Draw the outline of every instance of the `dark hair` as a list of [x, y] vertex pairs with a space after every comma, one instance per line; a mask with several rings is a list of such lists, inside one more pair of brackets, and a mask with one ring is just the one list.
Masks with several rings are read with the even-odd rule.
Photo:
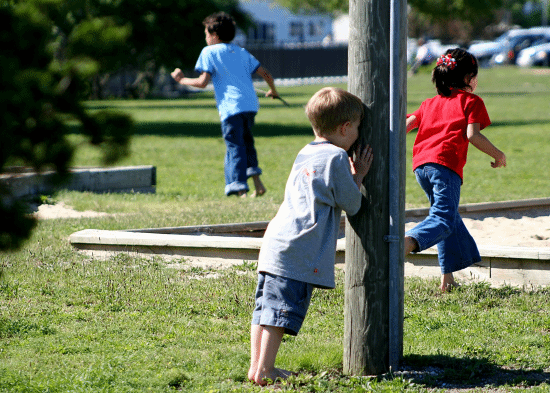
[[438, 94], [445, 96], [450, 96], [451, 92], [451, 88], [456, 88], [461, 89], [469, 86], [465, 80], [466, 76], [476, 77], [478, 73], [478, 62], [474, 55], [461, 48], [447, 50], [443, 56], [439, 60], [432, 72], [432, 82], [435, 84]]
[[207, 29], [210, 34], [215, 33], [221, 41], [225, 42], [229, 42], [233, 40], [235, 36], [236, 32], [235, 23], [234, 19], [228, 14], [224, 12], [218, 12], [208, 16], [204, 19], [203, 24]]

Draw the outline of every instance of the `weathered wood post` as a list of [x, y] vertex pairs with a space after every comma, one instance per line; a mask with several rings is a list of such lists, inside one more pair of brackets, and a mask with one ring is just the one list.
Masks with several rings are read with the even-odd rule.
[[[344, 368], [346, 374], [365, 375], [380, 374], [397, 367], [402, 354], [403, 284], [404, 187], [405, 132], [404, 125], [406, 103], [406, 63], [401, 63], [391, 69], [394, 74], [390, 74], [391, 47], [399, 46], [396, 53], [405, 53], [406, 39], [406, 0], [349, 0], [350, 30], [348, 53], [348, 90], [361, 98], [365, 104], [367, 116], [362, 124], [361, 135], [362, 142], [371, 144], [375, 156], [371, 173], [365, 178], [363, 191], [366, 201], [359, 214], [348, 218], [346, 229]], [[390, 13], [396, 6], [401, 8], [402, 14], [397, 21], [397, 27], [402, 30], [393, 42], [390, 36]], [[394, 102], [398, 102], [397, 115], [392, 117], [390, 110], [390, 95], [390, 75], [401, 93]], [[393, 129], [390, 128], [390, 119], [394, 119]], [[398, 135], [398, 139], [392, 143], [392, 136]]]

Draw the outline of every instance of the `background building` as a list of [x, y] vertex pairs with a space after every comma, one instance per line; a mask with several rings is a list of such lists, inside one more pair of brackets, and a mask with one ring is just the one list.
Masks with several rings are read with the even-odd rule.
[[250, 15], [255, 22], [255, 26], [250, 28], [245, 32], [241, 32], [236, 39], [236, 42], [242, 45], [247, 46], [258, 44], [272, 44], [276, 45], [299, 44], [320, 44], [324, 41], [330, 40], [332, 36], [332, 17], [327, 14], [296, 14], [272, 1], [268, 0], [241, 0], [240, 5], [241, 9]]

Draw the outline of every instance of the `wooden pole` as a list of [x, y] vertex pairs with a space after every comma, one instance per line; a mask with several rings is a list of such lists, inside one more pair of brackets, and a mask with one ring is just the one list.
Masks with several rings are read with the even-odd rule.
[[[359, 214], [347, 218], [346, 231], [345, 306], [344, 350], [344, 374], [370, 375], [388, 372], [390, 365], [390, 316], [389, 293], [390, 289], [389, 256], [390, 213], [389, 208], [389, 185], [390, 89], [390, 3], [386, 0], [349, 0], [350, 30], [348, 53], [348, 90], [362, 99], [366, 108], [366, 117], [361, 126], [361, 142], [371, 144], [374, 154], [374, 162], [370, 173], [365, 179], [363, 193], [366, 198]], [[398, 358], [402, 352], [402, 343], [397, 342]], [[402, 323], [397, 323], [397, 330], [402, 329]], [[399, 220], [391, 225], [401, 225]], [[396, 334], [402, 338], [402, 330]]]

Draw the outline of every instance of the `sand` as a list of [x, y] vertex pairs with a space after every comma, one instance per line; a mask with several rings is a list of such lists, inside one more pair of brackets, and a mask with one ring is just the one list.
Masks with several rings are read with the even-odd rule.
[[[479, 245], [494, 245], [536, 247], [550, 247], [550, 206], [540, 208], [478, 213], [463, 214], [463, 219], [465, 224], [478, 244]], [[77, 211], [61, 202], [57, 204], [49, 205], [39, 205], [35, 214], [38, 219], [57, 219], [107, 216], [108, 213], [92, 211]], [[406, 230], [412, 228], [425, 217], [418, 218], [407, 218], [405, 226]]]
[[[476, 241], [477, 245], [495, 245], [510, 246], [533, 247], [550, 247], [550, 207], [542, 208], [480, 213], [473, 214], [471, 213], [462, 215], [464, 223]], [[425, 217], [421, 217], [416, 219], [408, 219], [405, 226], [406, 230], [413, 227]]]
[[40, 220], [51, 219], [76, 218], [97, 217], [104, 216], [108, 216], [108, 213], [92, 211], [76, 211], [71, 207], [66, 205], [62, 202], [55, 204], [43, 204], [36, 207], [36, 211], [33, 215]]

